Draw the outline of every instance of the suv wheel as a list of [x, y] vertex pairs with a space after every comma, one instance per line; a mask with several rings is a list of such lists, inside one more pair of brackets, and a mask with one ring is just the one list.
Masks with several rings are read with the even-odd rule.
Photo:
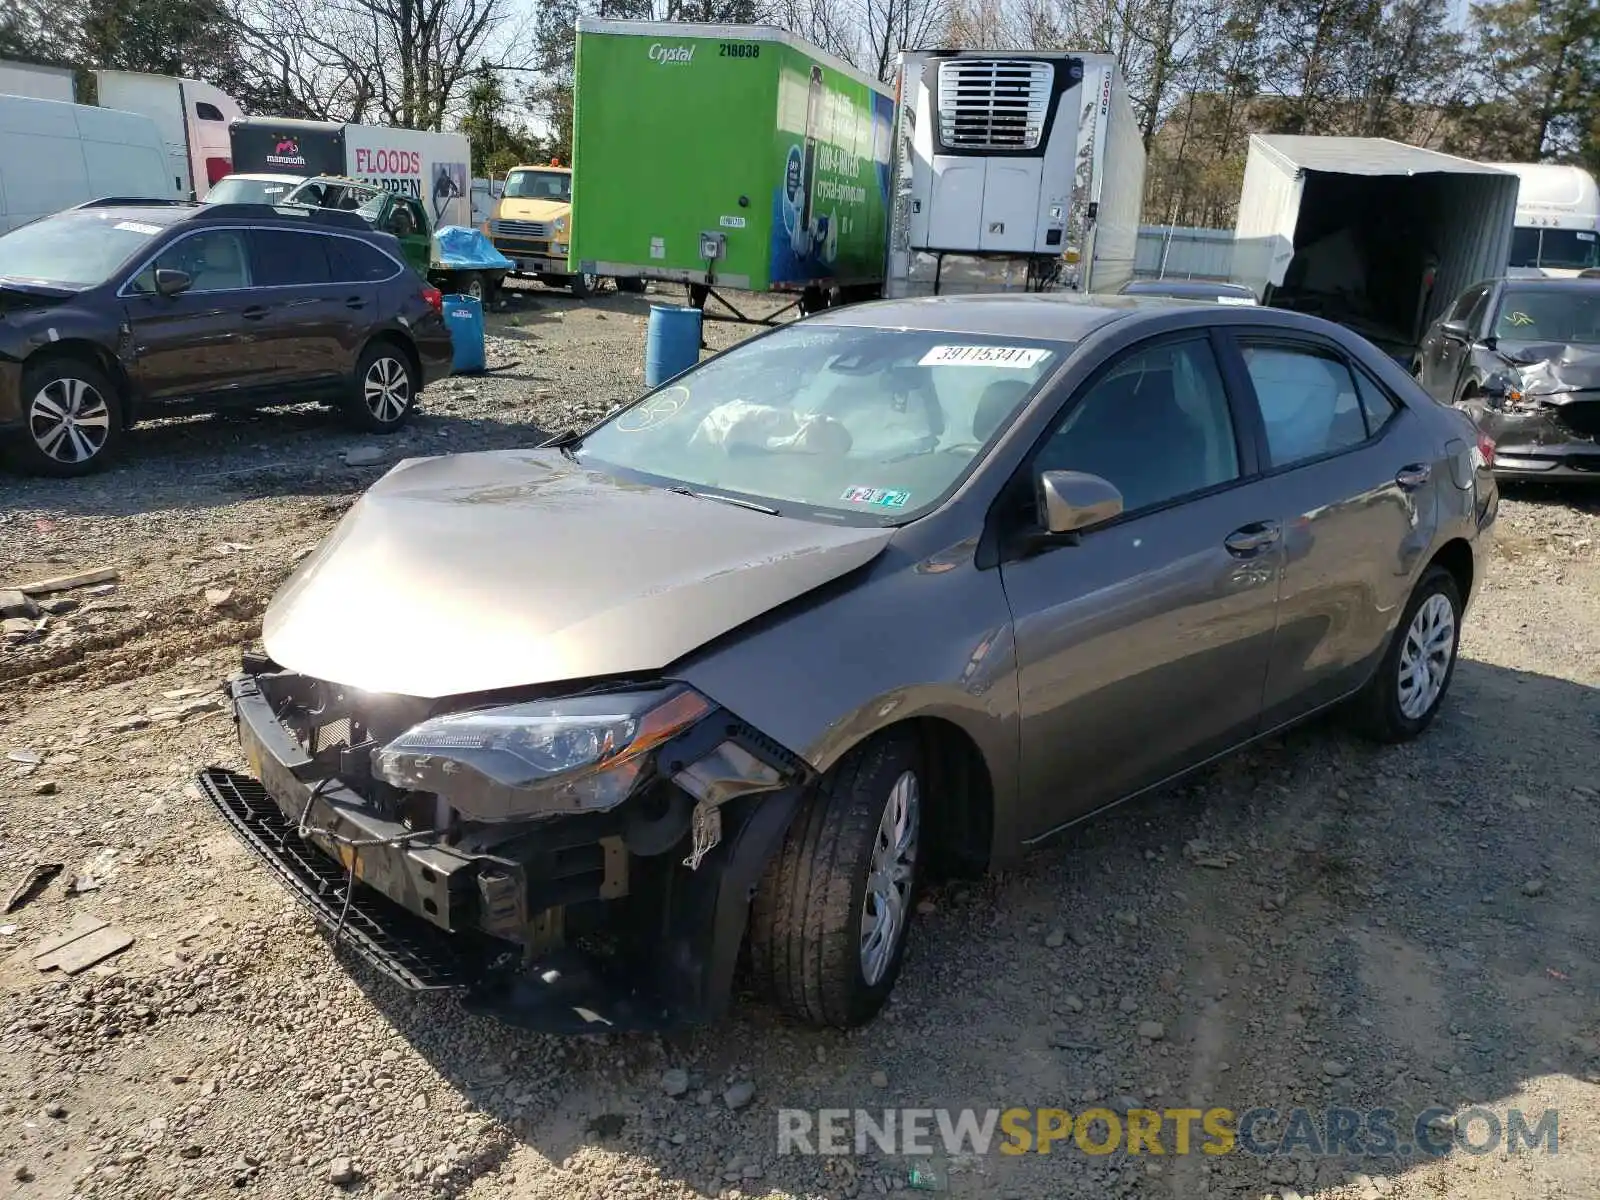
[[908, 734], [892, 734], [871, 740], [847, 755], [823, 778], [796, 817], [779, 852], [759, 884], [750, 915], [750, 957], [757, 981], [787, 1013], [813, 1025], [849, 1028], [872, 1020], [888, 998], [901, 967], [921, 875], [921, 836], [927, 773], [917, 740]]
[[121, 433], [120, 402], [115, 388], [104, 372], [92, 363], [71, 359], [54, 359], [23, 371], [23, 428], [12, 454], [19, 468], [32, 474], [60, 477], [81, 476], [100, 469], [112, 459]]
[[1454, 577], [1442, 567], [1433, 566], [1425, 573], [1415, 589], [1375, 676], [1352, 703], [1352, 713], [1359, 731], [1380, 742], [1401, 742], [1418, 736], [1434, 719], [1449, 687], [1456, 664], [1463, 602]]
[[358, 364], [353, 391], [344, 405], [345, 412], [358, 428], [377, 433], [392, 432], [405, 424], [412, 412], [418, 387], [416, 372], [407, 354], [394, 342], [380, 341], [367, 348]]

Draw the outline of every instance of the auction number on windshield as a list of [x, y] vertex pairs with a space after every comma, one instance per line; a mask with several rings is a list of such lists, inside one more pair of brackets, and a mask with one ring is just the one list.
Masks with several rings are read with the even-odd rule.
[[719, 57], [747, 58], [751, 59], [758, 58], [760, 53], [760, 45], [756, 43], [719, 43]]
[[685, 406], [689, 398], [688, 388], [676, 386], [644, 400], [617, 418], [615, 427], [620, 432], [639, 432], [667, 422], [677, 415]]

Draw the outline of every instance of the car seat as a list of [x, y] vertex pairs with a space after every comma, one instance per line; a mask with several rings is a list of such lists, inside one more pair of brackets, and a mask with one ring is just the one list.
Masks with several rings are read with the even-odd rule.
[[195, 291], [217, 291], [243, 289], [249, 286], [249, 277], [241, 240], [236, 234], [219, 232], [205, 236], [198, 249], [198, 264], [192, 278], [191, 288]]
[[1030, 385], [1027, 381], [1019, 379], [1002, 379], [989, 384], [981, 395], [972, 420], [972, 438], [979, 443], [986, 443], [1019, 406], [1028, 393]]

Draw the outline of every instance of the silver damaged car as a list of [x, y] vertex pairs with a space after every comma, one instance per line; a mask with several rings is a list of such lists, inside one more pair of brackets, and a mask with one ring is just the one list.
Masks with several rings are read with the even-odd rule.
[[456, 992], [468, 1006], [535, 1029], [588, 1032], [710, 1020], [725, 1010], [737, 971], [802, 1021], [847, 1027], [871, 1020], [894, 988], [926, 880], [1002, 865], [1070, 824], [1335, 705], [1376, 739], [1402, 741], [1426, 729], [1449, 689], [1464, 612], [1481, 585], [1497, 503], [1492, 442], [1360, 337], [1303, 314], [1158, 299], [984, 296], [862, 304], [778, 328], [716, 356], [595, 425], [534, 449], [405, 460], [365, 494], [277, 596], [264, 618], [263, 647], [228, 684], [248, 772], [212, 767], [200, 779], [218, 810], [338, 941], [408, 988]]

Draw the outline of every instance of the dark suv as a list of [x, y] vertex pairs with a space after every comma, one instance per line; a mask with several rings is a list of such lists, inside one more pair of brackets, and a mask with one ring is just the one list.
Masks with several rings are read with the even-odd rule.
[[420, 389], [450, 372], [452, 352], [440, 294], [406, 265], [393, 236], [373, 232], [356, 214], [278, 206], [100, 200], [36, 221], [0, 236], [0, 430], [18, 467], [32, 473], [65, 476], [89, 473], [112, 459], [121, 432], [137, 419], [236, 406], [255, 407], [318, 400], [338, 406], [356, 426], [374, 433], [389, 433], [406, 423]]

